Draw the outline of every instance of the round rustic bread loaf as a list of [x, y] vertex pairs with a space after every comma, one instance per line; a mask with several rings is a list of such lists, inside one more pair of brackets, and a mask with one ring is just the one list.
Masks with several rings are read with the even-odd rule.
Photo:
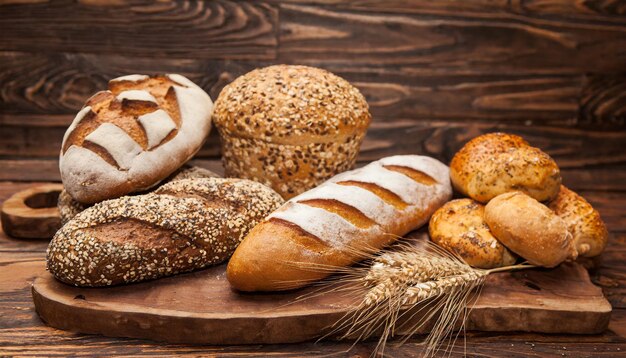
[[60, 281], [79, 286], [103, 286], [142, 281], [189, 271], [220, 263], [228, 259], [248, 231], [283, 203], [282, 197], [268, 187], [253, 181], [238, 179], [207, 178], [203, 179], [187, 179], [170, 182], [145, 195], [127, 196], [98, 203], [78, 214], [58, 231], [50, 243], [47, 254], [47, 269]]
[[214, 121], [222, 139], [223, 161], [226, 176], [252, 179], [270, 186], [284, 197], [289, 198], [312, 188], [336, 174], [352, 168], [371, 118], [366, 101], [359, 91], [343, 79], [321, 69], [303, 66], [278, 65], [255, 70], [240, 77], [224, 88], [216, 102]]
[[160, 182], [185, 163], [200, 149], [210, 130], [213, 102], [204, 91], [185, 77], [173, 74], [161, 76], [130, 75], [110, 80], [108, 91], [101, 91], [91, 97], [77, 115], [65, 134], [60, 155], [60, 172], [65, 189], [76, 200], [82, 203], [89, 204], [148, 189]]
[[525, 140], [518, 136], [504, 133], [490, 133], [474, 138], [455, 154], [450, 165], [452, 183], [457, 191], [481, 203], [485, 203], [500, 194], [512, 191], [520, 191], [540, 201], [547, 201], [555, 198], [558, 193], [561, 182], [560, 169], [551, 157], [537, 148], [530, 146]]
[[598, 212], [582, 197], [562, 185], [558, 195], [553, 201], [551, 201], [548, 205], [556, 214], [564, 220], [567, 225], [569, 230], [573, 237], [573, 241], [579, 256], [586, 257], [592, 257], [600, 254], [606, 246], [608, 238], [608, 231]]
[[577, 255], [571, 235], [564, 221], [547, 207], [531, 197], [521, 192], [509, 192], [498, 196], [491, 200], [485, 207], [485, 220], [494, 236], [508, 248], [532, 264], [548, 267], [556, 266], [568, 258], [575, 259]]
[[506, 266], [514, 264], [517, 257], [512, 253], [494, 237], [484, 219], [484, 206], [471, 199], [465, 198], [450, 201], [436, 211], [431, 218], [429, 224], [429, 233], [432, 241], [445, 249], [462, 257], [470, 266], [487, 269]]

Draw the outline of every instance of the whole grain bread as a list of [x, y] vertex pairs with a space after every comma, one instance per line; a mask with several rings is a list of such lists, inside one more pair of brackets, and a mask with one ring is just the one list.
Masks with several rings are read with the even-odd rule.
[[47, 253], [47, 269], [60, 281], [79, 286], [106, 286], [147, 280], [189, 271], [220, 263], [228, 259], [248, 231], [284, 202], [279, 195], [268, 187], [253, 181], [237, 179], [208, 178], [179, 180], [165, 184], [152, 193], [134, 196], [127, 196], [98, 203], [78, 214], [57, 232], [50, 244]]

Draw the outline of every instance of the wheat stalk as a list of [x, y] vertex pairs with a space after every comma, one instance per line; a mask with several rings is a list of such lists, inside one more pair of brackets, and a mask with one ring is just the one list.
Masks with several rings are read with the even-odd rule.
[[[478, 294], [488, 275], [497, 272], [533, 267], [535, 266], [524, 264], [488, 270], [474, 268], [468, 265], [458, 256], [446, 251], [432, 242], [420, 240], [421, 245], [403, 243], [384, 251], [371, 259], [371, 264], [342, 270], [340, 276], [334, 278], [348, 284], [342, 286], [341, 291], [351, 290], [354, 297], [362, 297], [358, 305], [333, 326], [327, 336], [339, 333], [341, 338], [356, 338], [355, 343], [380, 332], [380, 338], [374, 353], [383, 353], [388, 338], [393, 337], [399, 329], [406, 333], [403, 342], [428, 324], [434, 323], [425, 342], [424, 356], [432, 356], [441, 349], [441, 342], [452, 335], [457, 321], [462, 329], [471, 307], [467, 307], [474, 295]], [[460, 330], [445, 348], [446, 352], [457, 340]]]

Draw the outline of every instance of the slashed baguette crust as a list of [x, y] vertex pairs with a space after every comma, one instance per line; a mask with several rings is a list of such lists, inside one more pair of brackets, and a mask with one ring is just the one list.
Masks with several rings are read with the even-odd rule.
[[560, 172], [558, 166], [550, 156], [539, 149], [531, 146], [519, 136], [503, 133], [490, 133], [474, 138], [455, 154], [450, 164], [451, 181], [457, 191], [469, 197], [482, 203], [486, 203], [491, 199], [506, 192], [517, 191], [523, 192], [539, 201], [547, 201], [555, 198], [558, 193], [561, 182]]
[[465, 198], [450, 201], [436, 211], [431, 218], [429, 224], [429, 233], [432, 241], [444, 248], [461, 256], [470, 266], [487, 269], [511, 265], [516, 262], [516, 256], [512, 253], [495, 238], [484, 219], [484, 206], [471, 199]]
[[575, 259], [577, 255], [570, 233], [565, 222], [546, 206], [522, 192], [509, 192], [498, 196], [491, 200], [485, 207], [485, 219], [492, 233], [509, 249], [533, 264], [548, 267], [554, 267], [567, 259]]
[[50, 244], [47, 254], [47, 269], [60, 281], [79, 286], [106, 286], [152, 279], [198, 269], [225, 261], [252, 227], [284, 202], [276, 192], [261, 184], [248, 180], [236, 179], [208, 178], [204, 179], [183, 179], [165, 184], [152, 193], [134, 196], [127, 196], [98, 203], [77, 215], [57, 232]]
[[552, 201], [548, 205], [556, 214], [564, 220], [573, 236], [573, 240], [579, 256], [586, 257], [592, 257], [600, 254], [606, 246], [608, 238], [608, 231], [598, 212], [583, 197], [563, 186], [562, 185], [558, 196]]
[[333, 268], [347, 266], [361, 259], [364, 251], [380, 249], [396, 240], [401, 236], [427, 222], [433, 212], [451, 198], [452, 193], [447, 166], [432, 158], [414, 155], [388, 157], [371, 163], [365, 167], [337, 175], [319, 186], [291, 199], [251, 231], [236, 251], [228, 265], [227, 276], [232, 286], [243, 291], [270, 291], [297, 288], [329, 275]]
[[185, 77], [174, 74], [159, 76], [131, 75], [110, 80], [108, 90], [99, 92], [90, 98], [76, 116], [64, 136], [60, 156], [60, 170], [64, 187], [73, 199], [85, 204], [90, 204], [151, 188], [167, 177], [187, 161], [200, 149], [210, 130], [213, 104], [209, 96], [199, 87]]

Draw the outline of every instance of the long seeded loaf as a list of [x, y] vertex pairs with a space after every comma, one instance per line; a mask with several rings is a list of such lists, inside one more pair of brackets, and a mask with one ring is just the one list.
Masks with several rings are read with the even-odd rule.
[[403, 235], [427, 222], [433, 212], [451, 198], [452, 192], [448, 167], [433, 158], [414, 155], [386, 157], [362, 168], [337, 175], [321, 185], [291, 199], [251, 231], [233, 255], [227, 269], [227, 277], [233, 287], [245, 291], [270, 291], [297, 288], [329, 275], [332, 269], [352, 264], [362, 258], [364, 253], [379, 249], [393, 242]]
[[79, 286], [103, 286], [142, 281], [193, 270], [220, 263], [227, 259], [251, 228], [282, 204], [283, 200], [277, 193], [262, 184], [247, 180], [235, 179], [209, 178], [205, 179], [188, 179], [171, 182], [160, 187], [155, 192], [143, 195], [127, 196], [98, 203], [77, 215], [57, 232], [50, 244], [47, 253], [47, 269], [60, 281]]

